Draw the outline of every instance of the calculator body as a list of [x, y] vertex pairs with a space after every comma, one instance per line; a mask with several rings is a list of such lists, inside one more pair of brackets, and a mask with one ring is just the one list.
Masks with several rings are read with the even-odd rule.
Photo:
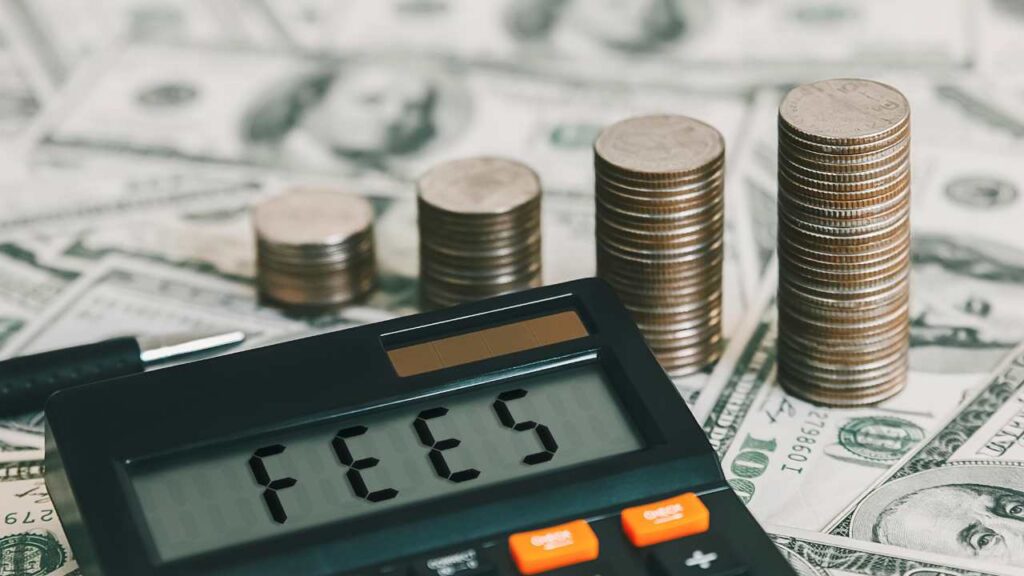
[[584, 279], [89, 385], [57, 393], [47, 404], [46, 482], [78, 563], [86, 576], [335, 576], [508, 576], [535, 574], [601, 576], [649, 573], [664, 576], [776, 576], [794, 573], [728, 485], [706, 437], [610, 288], [601, 280]]

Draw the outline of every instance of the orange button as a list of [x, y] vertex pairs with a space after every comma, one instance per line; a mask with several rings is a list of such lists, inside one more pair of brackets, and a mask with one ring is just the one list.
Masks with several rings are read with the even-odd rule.
[[706, 532], [709, 527], [709, 511], [696, 494], [688, 493], [672, 498], [623, 510], [621, 514], [623, 528], [632, 543], [638, 547], [644, 547], [683, 537]]
[[522, 574], [529, 575], [588, 561], [595, 560], [599, 554], [599, 543], [596, 535], [585, 520], [579, 520], [539, 530], [514, 534], [509, 539], [510, 552], [517, 566]]

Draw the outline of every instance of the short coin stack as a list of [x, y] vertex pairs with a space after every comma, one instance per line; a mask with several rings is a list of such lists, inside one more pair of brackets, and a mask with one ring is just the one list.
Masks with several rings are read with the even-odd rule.
[[660, 115], [628, 119], [606, 128], [595, 142], [597, 275], [610, 283], [634, 318], [659, 362], [672, 376], [696, 372], [718, 358], [721, 347], [721, 320], [723, 245], [724, 142], [718, 131], [706, 124], [684, 116]]
[[418, 216], [420, 235], [420, 268], [421, 296], [426, 307], [445, 307], [538, 286], [541, 281], [541, 187], [539, 178], [530, 168], [518, 162], [500, 158], [476, 157], [443, 163], [428, 171], [418, 182]]
[[879, 402], [899, 392], [907, 382], [909, 327], [908, 321], [910, 237], [910, 113], [908, 103], [899, 90], [868, 80], [838, 79], [796, 87], [784, 98], [779, 111], [779, 294], [779, 381], [789, 392], [813, 402], [837, 406], [856, 406]]
[[256, 234], [257, 250], [257, 282], [261, 294], [268, 299], [284, 305], [311, 308], [326, 308], [335, 307], [363, 297], [375, 286], [377, 277], [373, 233], [373, 209], [366, 199], [333, 190], [300, 188], [266, 200], [255, 207], [252, 216]]

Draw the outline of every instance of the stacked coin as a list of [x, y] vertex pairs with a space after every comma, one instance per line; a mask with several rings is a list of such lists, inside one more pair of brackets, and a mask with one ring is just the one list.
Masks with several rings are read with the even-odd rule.
[[270, 300], [286, 305], [315, 308], [335, 307], [364, 297], [376, 284], [376, 268], [373, 234], [373, 209], [366, 199], [327, 189], [297, 189], [264, 201], [254, 208], [253, 215], [257, 246], [257, 282], [261, 294]]
[[662, 366], [673, 376], [699, 371], [720, 355], [723, 246], [724, 141], [718, 131], [704, 123], [683, 116], [659, 115], [628, 119], [606, 128], [595, 142], [597, 263], [599, 276], [609, 282], [632, 315]]
[[425, 307], [445, 307], [537, 286], [541, 283], [541, 188], [539, 178], [529, 167], [517, 162], [500, 158], [478, 157], [452, 161], [436, 166], [421, 177], [418, 183], [418, 202], [420, 238], [420, 271], [421, 293]]
[[855, 406], [879, 402], [901, 391], [907, 379], [909, 328], [908, 320], [910, 227], [910, 116], [908, 102], [897, 89], [873, 81], [840, 78], [801, 86], [790, 91], [779, 108], [779, 234], [779, 335], [778, 366], [780, 383], [791, 393], [817, 403], [839, 406]]

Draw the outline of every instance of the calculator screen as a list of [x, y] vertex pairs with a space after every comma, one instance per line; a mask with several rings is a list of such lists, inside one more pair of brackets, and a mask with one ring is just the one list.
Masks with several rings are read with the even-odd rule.
[[129, 474], [156, 553], [165, 562], [231, 546], [264, 540], [468, 490], [481, 488], [641, 449], [644, 444], [598, 363], [589, 363], [496, 383], [492, 383], [361, 415], [268, 436], [148, 459], [130, 466]]

